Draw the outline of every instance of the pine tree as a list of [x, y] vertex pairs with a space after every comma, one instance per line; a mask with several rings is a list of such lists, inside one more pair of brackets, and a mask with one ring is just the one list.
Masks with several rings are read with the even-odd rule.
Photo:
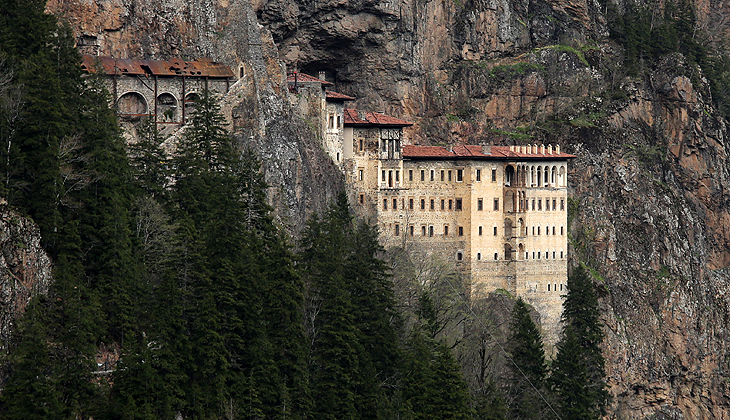
[[604, 337], [597, 298], [592, 281], [587, 272], [585, 266], [579, 265], [568, 279], [568, 292], [564, 303], [562, 319], [563, 325], [563, 337], [558, 344], [558, 353], [552, 368], [551, 380], [555, 395], [559, 398], [562, 419], [599, 419], [605, 412], [609, 397], [605, 381], [605, 363], [600, 346]]
[[544, 418], [543, 413], [549, 410], [544, 400], [546, 392], [545, 382], [547, 377], [547, 370], [542, 339], [540, 332], [532, 320], [528, 306], [520, 296], [513, 307], [508, 350], [512, 360], [509, 391], [510, 397], [510, 418], [517, 419], [535, 419]]

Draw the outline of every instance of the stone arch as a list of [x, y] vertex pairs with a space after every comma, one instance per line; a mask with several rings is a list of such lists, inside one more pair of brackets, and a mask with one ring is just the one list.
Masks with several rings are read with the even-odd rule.
[[503, 207], [505, 212], [514, 212], [515, 210], [515, 196], [514, 191], [508, 190], [509, 191], [505, 191], [504, 200], [504, 205]]
[[507, 165], [505, 168], [505, 186], [511, 186], [511, 185], [515, 180], [515, 168], [511, 165]]
[[148, 105], [146, 100], [142, 94], [133, 91], [131, 92], [127, 92], [120, 96], [117, 102], [117, 108], [120, 115], [132, 117], [139, 117], [148, 114]]
[[194, 110], [197, 102], [200, 100], [200, 95], [195, 92], [191, 92], [185, 95], [184, 103], [186, 115]]
[[512, 248], [510, 244], [508, 243], [504, 243], [505, 260], [510, 261], [513, 259], [512, 256]]
[[168, 92], [164, 92], [157, 96], [157, 122], [179, 122], [178, 100], [175, 96]]

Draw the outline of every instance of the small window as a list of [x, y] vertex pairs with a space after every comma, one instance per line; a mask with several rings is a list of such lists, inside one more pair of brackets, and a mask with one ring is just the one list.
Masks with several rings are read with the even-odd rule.
[[383, 199], [383, 210], [387, 210], [388, 199], [387, 201], [387, 199]]
[[448, 236], [449, 229], [448, 225], [445, 225], [444, 228], [444, 236]]
[[446, 171], [442, 170], [440, 172], [440, 180], [443, 182], [445, 179], [445, 172]]
[[551, 291], [551, 284], [548, 283], [547, 286], [547, 291]]
[[527, 252], [525, 252], [525, 258], [526, 260], [529, 259], [529, 253]]
[[538, 208], [537, 206], [538, 211], [542, 210], [542, 201], [540, 198], [537, 202], [538, 206]]
[[429, 236], [432, 237], [434, 236], [434, 229], [433, 225], [430, 225], [429, 228]]
[[481, 260], [481, 253], [477, 253], [477, 260]]
[[550, 235], [550, 227], [548, 226], [546, 226], [546, 235]]
[[492, 169], [492, 174], [491, 179], [492, 177], [492, 182], [496, 182], [497, 180], [497, 171], [496, 169]]
[[494, 259], [495, 261], [498, 260], [498, 253], [494, 253]]
[[555, 259], [556, 257], [556, 253], [554, 250], [553, 253], [552, 258]]
[[499, 198], [494, 198], [493, 206], [493, 210], [496, 211], [500, 210], [499, 209]]
[[386, 180], [386, 171], [384, 170], [382, 170], [382, 181], [385, 182]]
[[457, 252], [457, 261], [461, 261], [463, 260], [463, 256], [462, 252]]
[[476, 169], [476, 175], [475, 173], [476, 181], [479, 182], [481, 181], [481, 171], [480, 169]]
[[541, 252], [538, 251], [537, 254], [537, 259], [540, 259], [541, 257]]
[[329, 129], [333, 129], [334, 127], [334, 117], [335, 116], [331, 115], [329, 117]]
[[561, 251], [560, 254], [560, 258], [563, 259], [564, 257], [563, 251]]
[[448, 201], [448, 210], [452, 210], [453, 208], [453, 201], [454, 200], [450, 199]]
[[457, 177], [456, 181], [459, 182], [463, 182], [463, 169], [458, 169], [457, 172]]
[[414, 227], [412, 224], [410, 227], [409, 225], [410, 235], [412, 238], [414, 235]]
[[483, 209], [483, 201], [482, 199], [478, 199], [477, 202], [477, 209], [478, 211], [482, 211]]
[[561, 282], [560, 287], [560, 291], [563, 291], [563, 285]]
[[420, 202], [421, 206], [420, 204], [421, 210], [425, 210], [425, 199], [421, 199]]
[[481, 236], [482, 236], [483, 230], [482, 226], [479, 226], [478, 229], [478, 235]]
[[455, 210], [457, 211], [461, 211], [462, 209], [462, 199], [460, 198], [456, 198], [455, 201]]
[[493, 229], [493, 235], [496, 236], [498, 235], [498, 230], [496, 226], [494, 226]]
[[463, 226], [459, 226], [458, 229], [458, 236], [463, 236]]
[[426, 226], [422, 226], [422, 236], [424, 236], [425, 238], [426, 234]]
[[358, 179], [359, 181], [363, 181], [364, 179], [364, 171], [363, 169], [359, 169], [358, 172]]
[[564, 235], [564, 228], [562, 225], [560, 229], [560, 234], [561, 236]]
[[397, 198], [393, 198], [392, 201], [392, 210], [397, 210]]
[[337, 128], [341, 128], [342, 124], [341, 126], [341, 117], [339, 114], [337, 117]]
[[340, 154], [338, 151], [336, 155], [337, 162], [341, 161], [340, 160]]
[[395, 173], [395, 180], [396, 182], [400, 182], [399, 177], [399, 170], [396, 170]]
[[412, 183], [413, 179], [413, 170], [409, 170], [409, 181], [411, 181]]
[[452, 172], [450, 169], [448, 172], [448, 181], [451, 182], [452, 180]]
[[533, 250], [532, 255], [532, 259], [535, 259], [535, 253]]
[[360, 139], [359, 142], [359, 150], [360, 152], [364, 151], [364, 143], [363, 139]]
[[359, 194], [359, 202], [362, 206], [364, 203], [364, 194]]
[[394, 228], [394, 232], [395, 236], [399, 236], [400, 231], [399, 226], [399, 224], [395, 224]]
[[540, 233], [540, 226], [538, 226], [537, 229], [537, 234], [539, 237]]
[[435, 208], [435, 201], [434, 199], [430, 199], [430, 209], [432, 212]]
[[535, 209], [535, 199], [532, 199], [531, 210], [534, 211]]
[[552, 228], [552, 234], [554, 235], [556, 234], [556, 230], [554, 225]]
[[565, 210], [565, 206], [564, 199], [561, 199], [560, 202], [560, 210], [563, 211]]
[[441, 199], [440, 203], [442, 212], [444, 209], [445, 211], [445, 200], [443, 199]]
[[552, 201], [552, 209], [554, 212], [557, 208], [556, 205], [556, 201], [554, 198]]
[[414, 200], [413, 198], [409, 198], [409, 210], [413, 210], [414, 208]]
[[435, 179], [435, 170], [431, 170], [430, 173], [430, 181], [434, 181]]
[[426, 171], [422, 170], [420, 172], [420, 181], [424, 181], [425, 179], [425, 172]]

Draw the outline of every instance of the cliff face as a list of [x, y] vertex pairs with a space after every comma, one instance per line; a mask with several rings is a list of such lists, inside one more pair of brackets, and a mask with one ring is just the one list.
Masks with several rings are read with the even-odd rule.
[[[679, 55], [669, 55], [648, 76], [627, 77], [619, 49], [606, 42], [605, 6], [591, 0], [464, 0], [318, 1], [252, 0], [156, 0], [151, 2], [111, 0], [51, 0], [48, 9], [69, 19], [82, 41], [102, 54], [133, 57], [210, 56], [244, 71], [245, 77], [233, 87], [227, 101], [239, 140], [260, 150], [279, 216], [297, 229], [310, 210], [319, 210], [341, 185], [340, 177], [307, 126], [293, 116], [284, 97], [283, 65], [314, 74], [323, 69], [339, 91], [358, 97], [356, 106], [416, 121], [408, 136], [418, 142], [500, 142], [559, 143], [567, 152], [577, 154], [569, 177], [574, 201], [571, 206], [572, 262], [585, 261], [595, 269], [605, 315], [608, 371], [615, 418], [646, 418], [725, 419], [730, 411], [728, 380], [730, 373], [729, 316], [730, 256], [730, 168], [726, 148], [728, 128], [712, 107], [706, 80], [685, 76], [696, 73]], [[714, 0], [697, 2], [698, 24], [716, 34], [725, 33], [725, 5]]]
[[50, 260], [40, 244], [40, 231], [34, 223], [11, 210], [3, 198], [0, 202], [0, 346], [4, 346], [11, 335], [15, 324], [32, 297], [38, 294], [46, 294], [52, 281], [52, 268]]

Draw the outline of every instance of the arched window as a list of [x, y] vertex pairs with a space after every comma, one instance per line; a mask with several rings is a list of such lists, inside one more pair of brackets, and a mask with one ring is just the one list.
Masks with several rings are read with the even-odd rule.
[[565, 167], [566, 166], [561, 166], [559, 170], [558, 177], [559, 186], [561, 187], [565, 187], [566, 186]]
[[463, 255], [461, 251], [460, 251], [458, 252], [457, 253], [457, 261], [462, 261], [463, 259]]
[[494, 259], [495, 261], [498, 260], [498, 253], [494, 253]]
[[554, 165], [551, 170], [551, 182], [550, 180], [551, 185], [556, 186], [556, 175], [557, 169]]
[[136, 92], [127, 92], [120, 97], [117, 102], [118, 113], [123, 116], [136, 117], [142, 116], [148, 114], [148, 109], [147, 102], [143, 96]]
[[544, 168], [544, 185], [547, 186], [549, 185], [549, 171], [547, 166], [545, 167]]
[[163, 93], [157, 96], [157, 118], [158, 122], [179, 122], [178, 113], [178, 101], [172, 94], [168, 93]]
[[481, 253], [477, 253], [477, 260], [481, 260]]
[[505, 256], [505, 260], [509, 260], [508, 261], [512, 260], [512, 248], [510, 244], [508, 243], [507, 242], [504, 246]]
[[541, 176], [542, 172], [542, 168], [543, 167], [539, 166], [537, 168], [537, 185], [538, 187], [542, 185], [542, 181], [541, 183], [542, 178]]
[[505, 186], [510, 186], [514, 179], [515, 174], [515, 170], [513, 166], [509, 165], [505, 167]]

